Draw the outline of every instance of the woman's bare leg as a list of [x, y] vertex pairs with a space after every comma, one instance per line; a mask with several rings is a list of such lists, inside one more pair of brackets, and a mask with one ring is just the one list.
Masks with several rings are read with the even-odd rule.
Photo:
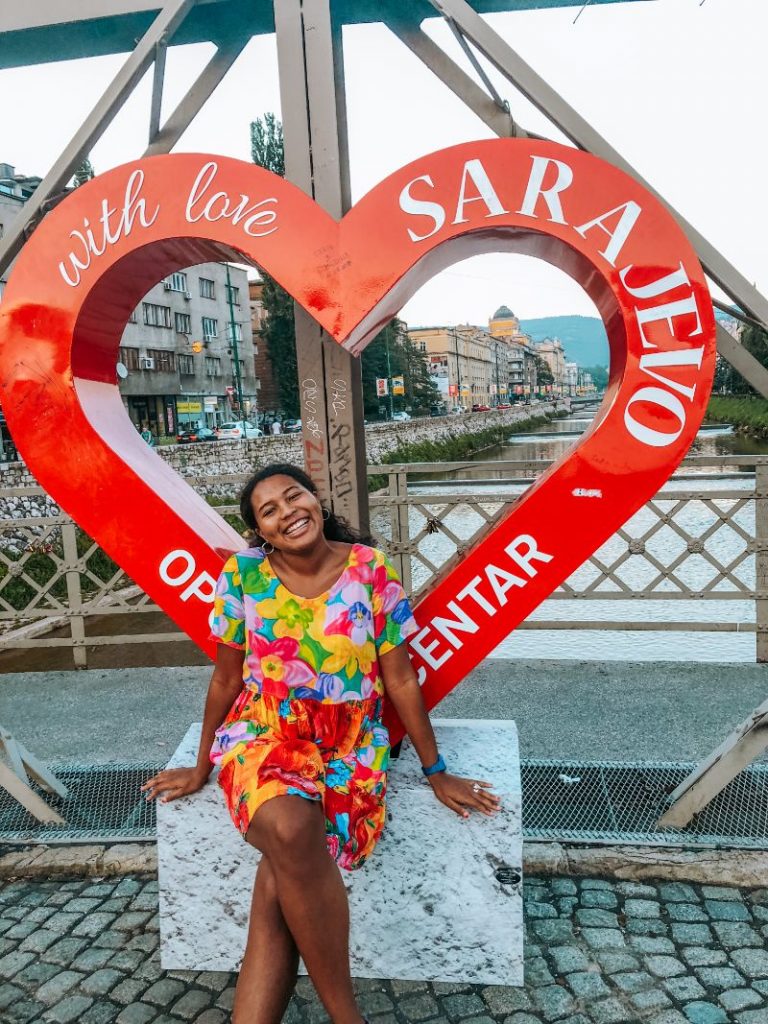
[[280, 1024], [295, 986], [299, 959], [297, 948], [280, 908], [275, 877], [268, 857], [262, 856], [255, 878], [249, 923], [247, 944], [237, 984], [232, 1019], [233, 1024]]
[[357, 1006], [350, 975], [348, 942], [349, 926], [348, 900], [338, 867], [327, 852], [322, 804], [293, 796], [283, 796], [270, 799], [255, 815], [247, 836], [247, 840], [267, 854], [274, 873], [279, 903], [286, 923], [300, 952], [315, 988], [334, 1024], [360, 1024], [363, 1019]]

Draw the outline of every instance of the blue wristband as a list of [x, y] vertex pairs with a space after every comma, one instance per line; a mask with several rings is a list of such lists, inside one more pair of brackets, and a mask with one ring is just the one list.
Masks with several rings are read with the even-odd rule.
[[443, 758], [442, 755], [438, 755], [437, 761], [432, 765], [428, 767], [422, 767], [423, 774], [427, 777], [443, 772], [447, 771], [447, 767]]

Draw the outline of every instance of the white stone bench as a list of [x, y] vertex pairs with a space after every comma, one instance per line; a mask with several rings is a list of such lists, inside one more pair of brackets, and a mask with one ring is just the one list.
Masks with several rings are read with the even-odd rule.
[[[521, 796], [517, 734], [513, 721], [433, 720], [441, 752], [454, 772], [491, 781], [503, 801], [503, 810], [492, 818], [474, 814], [464, 821], [435, 800], [408, 740], [389, 772], [388, 823], [371, 860], [357, 872], [342, 872], [350, 897], [352, 974], [356, 977], [511, 985], [523, 984]], [[209, 784], [199, 794], [157, 806], [162, 968], [219, 972], [238, 970], [245, 945], [247, 920], [258, 855], [234, 828], [217, 785]], [[168, 767], [194, 765], [200, 732], [200, 724], [191, 726]]]

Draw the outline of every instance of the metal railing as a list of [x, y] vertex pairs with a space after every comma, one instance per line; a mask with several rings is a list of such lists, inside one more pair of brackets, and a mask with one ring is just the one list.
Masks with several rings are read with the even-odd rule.
[[[630, 602], [637, 614], [607, 620], [583, 617], [530, 618], [518, 629], [735, 631], [756, 633], [756, 661], [768, 661], [768, 456], [726, 456], [688, 458], [678, 473], [552, 595], [549, 601]], [[163, 627], [143, 630], [139, 616], [161, 611], [65, 514], [5, 519], [0, 524], [0, 649], [70, 647], [76, 667], [87, 667], [89, 649], [106, 645], [181, 642], [188, 638], [165, 619]], [[496, 462], [379, 465], [367, 467], [375, 489], [370, 496], [372, 528], [397, 565], [407, 590], [415, 595], [473, 544], [550, 463], [509, 460]], [[746, 602], [751, 612], [731, 621], [715, 618], [675, 619], [666, 605], [664, 621], [653, 621], [641, 611], [645, 602], [690, 602]], [[0, 498], [41, 495], [41, 490], [0, 491]], [[224, 478], [198, 478], [193, 482], [202, 492]], [[237, 515], [235, 503], [217, 508], [224, 515]], [[110, 629], [99, 633], [99, 625], [110, 620]], [[234, 495], [239, 479], [229, 476]]]

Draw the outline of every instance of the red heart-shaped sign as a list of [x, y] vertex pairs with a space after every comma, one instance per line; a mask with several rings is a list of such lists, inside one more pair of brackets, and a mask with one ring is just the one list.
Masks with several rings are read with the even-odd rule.
[[669, 212], [637, 182], [599, 158], [554, 144], [529, 140], [493, 140], [461, 145], [431, 154], [398, 171], [372, 190], [338, 224], [296, 187], [260, 168], [226, 158], [186, 154], [154, 157], [109, 171], [74, 192], [49, 215], [28, 241], [15, 267], [0, 308], [0, 376], [3, 408], [18, 448], [40, 483], [169, 615], [203, 648], [211, 652], [207, 623], [215, 580], [225, 555], [243, 545], [237, 533], [140, 439], [123, 409], [114, 371], [121, 334], [131, 312], [153, 284], [178, 269], [213, 259], [261, 265], [284, 286], [341, 345], [357, 354], [424, 281], [455, 261], [486, 251], [512, 251], [540, 257], [566, 271], [585, 288], [602, 314], [611, 344], [611, 381], [601, 412], [581, 441], [518, 500], [506, 517], [430, 589], [415, 611], [421, 629], [409, 642], [428, 706], [433, 706], [656, 491], [681, 461], [703, 418], [714, 368], [715, 328], [710, 297], [697, 257]]

